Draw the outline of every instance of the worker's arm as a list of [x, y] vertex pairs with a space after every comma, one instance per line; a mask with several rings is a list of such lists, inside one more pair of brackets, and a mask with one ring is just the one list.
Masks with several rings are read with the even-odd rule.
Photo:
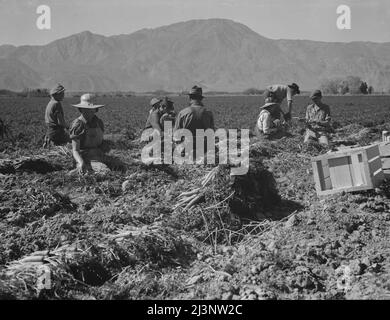
[[64, 128], [67, 128], [68, 130], [68, 127], [64, 118], [64, 114], [61, 112], [59, 112], [57, 116], [58, 123]]
[[292, 100], [288, 100], [287, 102], [288, 112], [284, 114], [284, 117], [285, 121], [290, 121], [292, 117], [292, 110], [293, 102]]
[[72, 142], [72, 150], [73, 156], [77, 164], [78, 173], [83, 174], [87, 172], [87, 167], [85, 162], [82, 157], [80, 153], [80, 139], [73, 139]]
[[210, 128], [215, 131], [215, 126], [213, 113], [210, 111], [209, 110], [210, 120]]
[[[183, 124], [183, 118], [181, 113], [180, 111], [176, 118], [175, 123], [174, 129], [174, 133], [178, 130], [179, 130], [184, 127]], [[181, 139], [178, 139], [173, 133], [173, 139], [175, 143], [180, 143], [181, 141]]]
[[160, 124], [160, 118], [157, 112], [154, 112], [150, 114], [150, 124], [152, 125], [153, 129], [157, 130], [161, 135], [162, 130]]
[[60, 102], [56, 102], [56, 103], [54, 106], [54, 111], [53, 109], [54, 115], [55, 115], [57, 119], [57, 123], [62, 127], [65, 128], [69, 128], [66, 123], [64, 117], [64, 113], [61, 105]]
[[331, 120], [330, 111], [328, 107], [325, 112], [326, 113], [325, 118], [324, 120], [320, 121], [317, 122], [317, 124], [328, 129], [330, 128], [330, 124]]

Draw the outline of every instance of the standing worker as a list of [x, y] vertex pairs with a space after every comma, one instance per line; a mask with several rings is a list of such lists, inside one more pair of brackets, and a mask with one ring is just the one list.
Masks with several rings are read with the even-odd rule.
[[47, 129], [45, 140], [43, 147], [47, 147], [51, 142], [55, 145], [63, 145], [70, 142], [69, 136], [65, 130], [68, 128], [64, 118], [64, 114], [61, 102], [63, 100], [65, 92], [65, 88], [59, 83], [55, 88], [51, 89], [50, 92], [51, 99], [48, 104], [46, 108], [45, 115], [45, 121]]
[[293, 96], [300, 94], [300, 90], [299, 86], [295, 83], [290, 84], [292, 85], [272, 85], [266, 88], [265, 92], [264, 94], [266, 99], [269, 98], [274, 102], [279, 103], [277, 104], [281, 105], [285, 98], [287, 101], [288, 113], [283, 113], [285, 121], [290, 121], [291, 119], [292, 114]]
[[329, 145], [329, 140], [328, 136], [331, 129], [330, 123], [331, 119], [330, 114], [330, 107], [322, 102], [322, 92], [319, 90], [315, 90], [310, 97], [312, 100], [314, 102], [307, 107], [306, 116], [306, 125], [307, 127], [304, 142], [307, 143], [311, 140], [316, 141], [324, 145]]

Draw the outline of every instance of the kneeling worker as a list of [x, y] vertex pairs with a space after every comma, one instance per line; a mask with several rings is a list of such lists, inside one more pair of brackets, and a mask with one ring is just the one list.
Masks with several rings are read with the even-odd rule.
[[304, 142], [307, 143], [310, 141], [316, 141], [324, 145], [329, 145], [329, 140], [328, 136], [331, 129], [330, 123], [331, 119], [330, 114], [330, 107], [322, 102], [322, 92], [319, 90], [315, 90], [310, 97], [312, 99], [313, 103], [308, 106], [306, 113], [306, 125], [307, 127]]
[[272, 102], [266, 102], [266, 104], [261, 107], [261, 111], [258, 118], [257, 125], [255, 130], [258, 135], [267, 139], [275, 139], [279, 138], [283, 136], [285, 132], [283, 123], [281, 119], [280, 120], [282, 112], [278, 103]]

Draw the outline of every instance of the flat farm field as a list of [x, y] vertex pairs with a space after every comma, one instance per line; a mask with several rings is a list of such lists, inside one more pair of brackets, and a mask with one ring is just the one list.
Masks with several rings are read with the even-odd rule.
[[[331, 106], [332, 118], [337, 125], [343, 126], [350, 124], [358, 124], [368, 127], [380, 125], [390, 121], [390, 96], [325, 96], [323, 101]], [[39, 145], [45, 132], [44, 121], [44, 113], [48, 98], [0, 98], [0, 117], [10, 128], [13, 134], [21, 141], [31, 142], [31, 147]], [[143, 129], [149, 109], [148, 105], [151, 97], [137, 97], [115, 98], [100, 97], [97, 101], [107, 106], [100, 111], [99, 115], [103, 120], [106, 126], [106, 132], [111, 134], [122, 133], [127, 130], [138, 133]], [[264, 98], [260, 96], [221, 96], [219, 97], [207, 97], [203, 103], [213, 111], [218, 128], [243, 128], [252, 129], [254, 125]], [[70, 105], [79, 103], [78, 98], [64, 99], [63, 104], [66, 119], [69, 123], [78, 116], [78, 111]], [[297, 96], [294, 102], [294, 116], [304, 117], [306, 106], [311, 102], [307, 96]], [[188, 104], [188, 97], [172, 97], [176, 110], [180, 110]], [[286, 107], [285, 102], [282, 107]]]
[[[310, 157], [331, 151], [316, 144], [305, 146], [303, 140], [304, 126], [299, 122], [292, 123], [289, 136], [273, 142], [258, 141], [256, 137], [251, 137], [250, 168], [246, 175], [231, 177], [226, 166], [178, 165], [146, 165], [140, 162], [141, 145], [139, 138], [148, 113], [150, 97], [102, 98], [97, 101], [107, 106], [98, 112], [106, 127], [105, 138], [110, 145], [111, 172], [103, 176], [90, 175], [75, 177], [66, 174], [74, 167], [70, 147], [43, 149], [44, 113], [48, 98], [0, 98], [0, 117], [11, 131], [14, 141], [7, 138], [0, 141], [0, 299], [211, 299], [238, 300], [301, 299], [390, 299], [390, 184], [387, 180], [378, 189], [356, 193], [341, 193], [321, 199], [316, 195]], [[390, 96], [333, 96], [324, 98], [324, 102], [330, 105], [333, 122], [333, 140], [349, 145], [365, 145], [380, 140], [382, 130], [390, 130]], [[253, 129], [263, 98], [258, 96], [206, 97], [204, 103], [213, 111], [217, 127]], [[310, 98], [301, 96], [294, 99], [294, 117], [303, 117]], [[78, 102], [78, 98], [63, 101], [66, 120], [70, 122], [78, 116], [78, 111], [70, 105]], [[173, 97], [177, 111], [188, 104], [187, 97]]]

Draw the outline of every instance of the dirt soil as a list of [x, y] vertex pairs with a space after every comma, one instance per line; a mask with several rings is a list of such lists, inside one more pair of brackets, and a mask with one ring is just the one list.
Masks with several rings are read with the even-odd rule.
[[[212, 167], [163, 165], [149, 166], [140, 163], [140, 146], [138, 142], [112, 137], [110, 155], [115, 161], [110, 174], [106, 176], [71, 177], [66, 174], [73, 166], [72, 158], [56, 150], [31, 149], [21, 154], [10, 147], [0, 154], [0, 159], [7, 159], [7, 169], [0, 174], [0, 298], [5, 299], [241, 299], [390, 299], [390, 182], [385, 181], [382, 187], [368, 192], [341, 194], [319, 199], [315, 191], [310, 158], [329, 151], [317, 145], [303, 146], [301, 130], [295, 127], [291, 136], [276, 142], [260, 143], [253, 139], [251, 151], [251, 172], [244, 180], [232, 180], [223, 167], [199, 203], [186, 210], [174, 207], [181, 192], [193, 190]], [[380, 138], [378, 131], [355, 125], [338, 129], [334, 139], [344, 140], [346, 144], [368, 144]], [[45, 250], [51, 250], [38, 266], [45, 264], [51, 268], [51, 288], [37, 287], [37, 266], [19, 260]], [[13, 169], [12, 162], [21, 156], [35, 156], [43, 156], [50, 170], [42, 174], [27, 165]]]

